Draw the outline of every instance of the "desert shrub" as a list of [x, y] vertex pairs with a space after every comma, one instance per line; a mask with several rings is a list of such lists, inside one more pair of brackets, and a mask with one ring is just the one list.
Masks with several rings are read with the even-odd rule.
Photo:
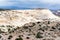
[[0, 39], [2, 37], [0, 34]]
[[48, 24], [50, 24], [50, 21], [48, 21]]
[[16, 40], [24, 40], [20, 37], [18, 38], [14, 39]]
[[36, 36], [36, 38], [43, 38], [42, 34], [39, 32], [38, 32]]
[[29, 37], [26, 37], [26, 39], [29, 39]]
[[28, 29], [28, 26], [23, 26], [24, 29]]
[[0, 28], [0, 34], [5, 32], [1, 31], [1, 29]]
[[2, 25], [0, 27], [4, 27], [6, 26]]
[[11, 35], [7, 38], [10, 39], [12, 38], [12, 35]]

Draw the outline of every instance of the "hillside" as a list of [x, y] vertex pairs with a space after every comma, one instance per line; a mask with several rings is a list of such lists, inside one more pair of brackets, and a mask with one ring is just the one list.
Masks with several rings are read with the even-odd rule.
[[0, 13], [0, 40], [60, 40], [60, 17], [55, 15], [56, 14], [52, 14], [54, 13], [48, 9], [43, 9], [39, 8], [41, 9], [37, 9], [23, 10], [1, 10]]
[[[7, 26], [8, 25], [14, 26], [16, 27], [11, 27], [14, 28], [18, 28], [16, 26], [18, 26], [20, 27], [27, 23], [32, 22], [34, 22], [46, 20], [55, 21], [59, 21], [60, 18], [59, 17], [54, 15], [49, 9], [40, 9], [42, 10], [38, 9], [34, 9], [32, 10], [10, 10], [0, 11], [0, 25], [3, 26], [1, 25]], [[5, 27], [4, 31], [5, 29], [7, 32], [7, 27]], [[3, 29], [3, 27], [0, 28]]]

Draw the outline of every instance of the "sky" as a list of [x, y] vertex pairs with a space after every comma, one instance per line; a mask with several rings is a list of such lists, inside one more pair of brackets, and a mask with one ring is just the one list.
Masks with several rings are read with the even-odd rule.
[[52, 9], [57, 10], [55, 9], [60, 9], [60, 0], [0, 0], [0, 8], [7, 9], [16, 9], [29, 8], [45, 8]]

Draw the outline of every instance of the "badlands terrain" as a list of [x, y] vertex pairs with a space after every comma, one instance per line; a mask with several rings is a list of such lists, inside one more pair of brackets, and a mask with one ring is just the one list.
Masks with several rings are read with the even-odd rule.
[[0, 40], [60, 40], [60, 17], [54, 14], [53, 13], [53, 12], [48, 9], [32, 9], [28, 10], [1, 10], [0, 13]]

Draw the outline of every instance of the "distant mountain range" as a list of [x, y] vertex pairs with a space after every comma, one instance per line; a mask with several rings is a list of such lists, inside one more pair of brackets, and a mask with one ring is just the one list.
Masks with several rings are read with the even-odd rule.
[[52, 10], [53, 14], [54, 14], [58, 16], [60, 16], [60, 10]]
[[9, 9], [1, 9], [0, 7], [0, 11], [11, 10]]

